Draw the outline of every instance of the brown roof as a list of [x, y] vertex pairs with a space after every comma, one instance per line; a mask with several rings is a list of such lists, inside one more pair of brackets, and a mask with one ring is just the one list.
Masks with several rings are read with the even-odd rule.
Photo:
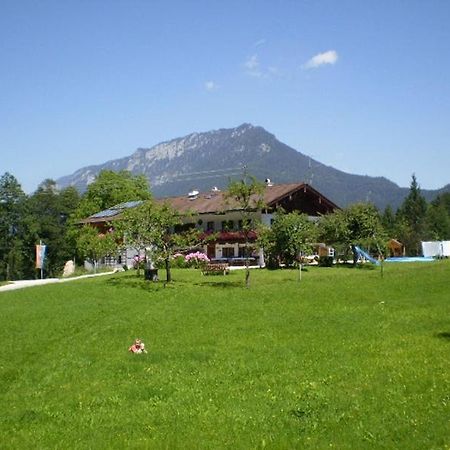
[[[239, 205], [231, 199], [226, 199], [225, 192], [219, 191], [211, 191], [198, 194], [194, 196], [182, 196], [162, 198], [157, 200], [160, 203], [166, 202], [177, 211], [182, 214], [204, 214], [231, 211], [240, 209]], [[338, 206], [317, 191], [309, 185], [304, 183], [289, 183], [269, 186], [266, 186], [263, 195], [263, 202], [268, 209], [277, 207], [279, 203], [298, 192], [303, 192], [311, 195], [316, 198], [329, 209], [338, 209]], [[97, 213], [80, 222], [83, 223], [91, 223], [108, 221], [119, 218], [124, 209], [121, 204], [108, 210]], [[254, 196], [255, 204], [258, 196]], [[136, 202], [136, 206], [140, 203], [141, 202]]]
[[[203, 214], [230, 211], [240, 209], [238, 204], [230, 199], [225, 199], [225, 192], [213, 192], [200, 193], [194, 197], [182, 196], [159, 199], [162, 202], [166, 202], [175, 209], [181, 213], [186, 213]], [[310, 186], [304, 183], [290, 183], [268, 186], [266, 186], [262, 199], [267, 208], [274, 208], [281, 200], [298, 191], [302, 190], [307, 191], [321, 198], [322, 201], [328, 204], [331, 209], [339, 209], [336, 205]], [[254, 196], [255, 203], [258, 196]]]
[[403, 244], [399, 241], [397, 239], [391, 238], [388, 243], [389, 245], [394, 246], [398, 248], [404, 247], [403, 246]]

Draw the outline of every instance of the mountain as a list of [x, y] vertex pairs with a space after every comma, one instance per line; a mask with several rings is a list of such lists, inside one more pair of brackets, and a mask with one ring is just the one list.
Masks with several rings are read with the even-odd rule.
[[[389, 204], [395, 208], [400, 205], [410, 189], [401, 187], [383, 177], [374, 177], [349, 174], [321, 163], [284, 144], [263, 128], [249, 124], [243, 124], [236, 128], [216, 130], [202, 133], [193, 133], [183, 137], [160, 143], [150, 148], [139, 148], [131, 156], [109, 161], [103, 164], [81, 168], [71, 175], [58, 179], [57, 184], [61, 187], [72, 185], [83, 191], [101, 170], [127, 170], [135, 174], [143, 174], [149, 179], [153, 194], [158, 197], [188, 194], [191, 190], [208, 191], [214, 186], [225, 189], [230, 178], [237, 179], [242, 175], [243, 167], [247, 167], [248, 172], [262, 180], [268, 178], [277, 183], [304, 181], [309, 183], [338, 205], [343, 206], [360, 201], [370, 201], [382, 209]], [[422, 190], [423, 195], [430, 200], [440, 193], [450, 191], [450, 184], [439, 190], [432, 191]]]

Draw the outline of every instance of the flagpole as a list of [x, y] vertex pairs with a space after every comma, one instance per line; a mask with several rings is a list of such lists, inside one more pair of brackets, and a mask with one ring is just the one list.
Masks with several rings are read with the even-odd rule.
[[[43, 278], [43, 259], [42, 257], [42, 261], [40, 270], [41, 276], [41, 281]], [[40, 240], [40, 246], [42, 246], [42, 240]], [[41, 249], [42, 252], [42, 247], [40, 247]]]

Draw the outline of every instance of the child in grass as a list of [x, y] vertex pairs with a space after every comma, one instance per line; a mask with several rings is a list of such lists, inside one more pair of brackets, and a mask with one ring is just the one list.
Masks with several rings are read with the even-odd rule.
[[132, 346], [129, 347], [129, 351], [133, 353], [147, 353], [146, 349], [145, 348], [145, 344], [140, 340], [142, 339], [136, 338]]

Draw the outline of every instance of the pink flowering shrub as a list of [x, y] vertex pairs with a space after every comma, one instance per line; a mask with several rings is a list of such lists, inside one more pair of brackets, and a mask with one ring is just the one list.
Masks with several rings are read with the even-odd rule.
[[144, 269], [145, 267], [146, 257], [144, 256], [135, 255], [134, 259], [133, 257], [134, 263], [134, 268], [137, 269]]
[[185, 256], [185, 260], [188, 266], [190, 267], [201, 268], [203, 267], [210, 261], [207, 255], [201, 252], [197, 251], [198, 252], [190, 253]]

